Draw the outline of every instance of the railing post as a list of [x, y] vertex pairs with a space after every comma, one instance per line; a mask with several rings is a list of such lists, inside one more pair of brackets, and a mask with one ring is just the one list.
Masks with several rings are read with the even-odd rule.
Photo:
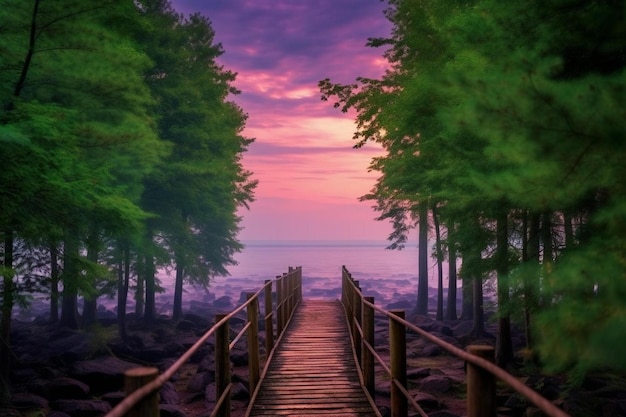
[[[405, 388], [407, 384], [406, 369], [406, 329], [404, 325], [395, 321], [392, 317], [389, 321], [390, 364], [391, 376], [391, 417], [408, 417], [408, 402], [406, 398], [399, 388], [394, 384], [395, 380]], [[390, 313], [402, 319], [406, 318], [404, 310], [391, 310]]]
[[355, 351], [358, 362], [362, 361], [361, 360], [361, 346], [362, 340], [361, 335], [359, 331], [359, 327], [361, 322], [361, 314], [362, 304], [361, 295], [359, 289], [359, 282], [355, 280], [354, 284], [355, 286], [352, 299], [353, 301], [353, 308], [352, 329]]
[[301, 302], [303, 298], [302, 292], [303, 290], [303, 283], [302, 270], [302, 266], [299, 267], [298, 278], [298, 301]]
[[[247, 313], [248, 322], [250, 322], [250, 326], [247, 332], [248, 348], [249, 385], [249, 392], [252, 394], [255, 390], [260, 378], [260, 363], [259, 354], [258, 331], [259, 310], [258, 299], [256, 299], [247, 306]], [[254, 297], [255, 293], [247, 293], [247, 301]]]
[[279, 275], [276, 278], [276, 288], [277, 300], [276, 304], [277, 326], [277, 337], [281, 336], [284, 326], [284, 321], [282, 308], [283, 298], [283, 288], [282, 283], [283, 279]]
[[[496, 381], [494, 376], [489, 372], [468, 362], [467, 365], [467, 407], [468, 417], [496, 417]], [[494, 360], [494, 348], [490, 346], [480, 345], [471, 345], [467, 347], [467, 351], [472, 354], [493, 362]]]
[[[374, 359], [372, 354], [365, 344], [366, 341], [373, 349], [375, 346], [374, 319], [374, 311], [372, 307], [364, 303], [362, 309], [363, 347], [362, 345], [361, 362], [361, 367], [364, 379], [364, 384], [373, 400], [375, 396], [375, 368]], [[365, 301], [374, 304], [374, 297], [364, 297]]]
[[[137, 368], [133, 368], [125, 372], [125, 394], [127, 395], [156, 379], [159, 373], [158, 369], [153, 367], [139, 367]], [[129, 417], [146, 417], [159, 415], [159, 392], [157, 390], [145, 397], [130, 410], [127, 415]]]
[[287, 282], [288, 286], [288, 312], [287, 317], [290, 318], [292, 314], [295, 307], [295, 302], [294, 295], [295, 297], [294, 288], [294, 269], [293, 267], [289, 267], [289, 277]]
[[[215, 365], [216, 399], [220, 398], [222, 394], [228, 387], [231, 381], [230, 368], [230, 354], [229, 350], [230, 338], [230, 329], [229, 328], [228, 321], [216, 329], [215, 336]], [[220, 417], [230, 417], [231, 403], [229, 394], [216, 415]], [[227, 316], [225, 314], [215, 314], [215, 322], [217, 323]]]
[[266, 359], [274, 346], [273, 321], [272, 314], [273, 309], [272, 290], [272, 285], [271, 280], [266, 280], [265, 283], [266, 284], [264, 293], [265, 301], [265, 335]]

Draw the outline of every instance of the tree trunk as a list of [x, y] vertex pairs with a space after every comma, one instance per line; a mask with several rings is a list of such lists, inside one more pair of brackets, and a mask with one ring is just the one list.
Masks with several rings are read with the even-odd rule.
[[3, 274], [3, 281], [2, 315], [0, 334], [0, 403], [5, 403], [9, 395], [8, 388], [12, 354], [10, 346], [10, 338], [12, 314], [12, 310], [14, 302], [14, 286], [13, 253], [14, 239], [12, 231], [5, 231], [4, 242], [4, 256], [2, 276]]
[[[533, 348], [532, 323], [532, 314], [537, 304], [537, 284], [539, 277], [526, 274], [524, 277], [524, 308], [526, 345], [529, 350]], [[530, 224], [527, 224], [528, 236], [525, 247], [527, 248], [523, 253], [523, 261], [534, 263], [539, 266], [539, 249], [540, 237], [539, 233], [540, 223], [540, 216], [537, 214], [531, 214], [530, 220]], [[525, 216], [526, 223], [528, 223], [528, 212]]]
[[441, 243], [441, 238], [439, 221], [435, 204], [433, 203], [432, 212], [436, 235], [436, 252], [438, 272], [437, 302], [436, 319], [442, 321], [444, 316], [443, 307], [443, 253]]
[[508, 224], [507, 211], [500, 207], [497, 219], [496, 246], [495, 258], [497, 277], [497, 290], [499, 311], [498, 312], [498, 331], [496, 343], [496, 350], [495, 357], [497, 365], [504, 368], [514, 360], [510, 319], [510, 314], [503, 311], [508, 308], [510, 288], [508, 276]]
[[[462, 281], [462, 309], [461, 320], [473, 320], [474, 314], [473, 282], [471, 275], [467, 272], [463, 272], [461, 277]], [[465, 264], [465, 254], [462, 253], [463, 264]]]
[[[83, 322], [84, 326], [90, 326], [96, 323], [97, 317], [97, 302], [98, 294], [97, 292], [98, 280], [92, 273], [88, 274], [89, 279], [89, 283], [92, 288], [90, 292], [85, 294], [83, 308]], [[87, 258], [92, 264], [97, 264], [98, 260], [99, 252], [98, 248], [99, 244], [97, 233], [91, 233], [87, 240]]]
[[155, 295], [156, 289], [154, 259], [153, 255], [145, 255], [145, 275], [144, 279], [145, 285], [145, 309], [143, 318], [145, 323], [149, 324], [154, 322], [156, 318]]
[[138, 256], [136, 261], [138, 266], [137, 271], [137, 283], [135, 291], [135, 314], [137, 318], [142, 318], [144, 314], [144, 309], [145, 291], [144, 287], [145, 267], [145, 261], [142, 256]]
[[543, 257], [542, 261], [543, 265], [542, 272], [542, 279], [540, 282], [539, 292], [540, 298], [540, 304], [544, 304], [550, 301], [545, 299], [542, 293], [544, 293], [546, 288], [550, 286], [552, 265], [554, 257], [553, 254], [552, 229], [552, 220], [550, 212], [544, 212], [542, 216], [541, 234], [541, 238], [543, 246]]
[[566, 211], [563, 214], [564, 223], [565, 245], [565, 249], [571, 249], [574, 245], [574, 234], [573, 230], [572, 217], [570, 213]]
[[58, 248], [56, 243], [50, 243], [50, 263], [51, 271], [50, 275], [51, 285], [50, 296], [51, 294], [50, 303], [50, 323], [54, 323], [58, 322], [59, 318], [59, 276], [58, 253]]
[[476, 273], [474, 277], [472, 277], [473, 303], [473, 333], [476, 338], [482, 338], [484, 335], [484, 314], [483, 297], [482, 278], [481, 274]]
[[117, 312], [117, 317], [119, 336], [125, 343], [128, 339], [126, 321], [126, 308], [128, 293], [130, 274], [130, 251], [128, 243], [126, 242], [119, 245], [121, 254], [118, 265], [118, 279]]
[[78, 263], [79, 255], [79, 241], [76, 233], [72, 230], [66, 230], [64, 240], [64, 253], [63, 257], [64, 269], [62, 280], [63, 284], [62, 302], [61, 315], [59, 323], [60, 327], [67, 327], [73, 329], [78, 329], [79, 325], [77, 305], [79, 270]]
[[456, 243], [453, 238], [454, 224], [448, 226], [448, 265], [449, 269], [448, 282], [448, 293], [446, 313], [445, 320], [457, 320], [457, 279], [456, 256]]
[[419, 219], [418, 258], [418, 281], [416, 313], [420, 315], [428, 315], [428, 206], [425, 202], [421, 202], [419, 206]]
[[177, 261], [176, 269], [175, 286], [173, 306], [173, 314], [172, 316], [173, 320], [179, 320], [182, 316], [182, 299], [183, 289], [184, 267], [182, 262], [179, 258]]

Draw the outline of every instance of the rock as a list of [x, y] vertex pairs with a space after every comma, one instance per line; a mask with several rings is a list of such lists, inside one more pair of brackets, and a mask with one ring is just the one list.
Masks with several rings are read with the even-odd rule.
[[250, 393], [247, 387], [243, 384], [240, 382], [236, 382], [233, 386], [231, 393], [232, 398], [236, 400], [246, 400], [250, 398]]
[[205, 400], [211, 403], [215, 403], [217, 399], [216, 392], [216, 385], [213, 381], [213, 383], [208, 384], [205, 390]]
[[86, 361], [81, 361], [74, 364], [72, 373], [74, 377], [88, 384], [93, 395], [99, 395], [106, 392], [116, 391], [123, 387], [124, 381], [124, 372], [130, 369], [140, 366], [136, 364], [118, 359], [114, 357], [105, 357], [103, 358]]
[[89, 398], [89, 386], [82, 382], [68, 377], [59, 377], [49, 382], [46, 387], [49, 395], [52, 399], [85, 399]]
[[241, 366], [247, 366], [248, 364], [248, 352], [240, 349], [235, 348], [231, 351], [230, 355], [230, 359], [234, 366], [238, 367]]
[[420, 390], [428, 392], [437, 393], [442, 393], [446, 392], [450, 389], [451, 385], [450, 378], [443, 376], [438, 375], [434, 375], [425, 378], [421, 381], [420, 386]]
[[64, 412], [55, 410], [51, 410], [47, 415], [47, 417], [71, 417], [70, 415]]
[[10, 399], [10, 403], [15, 407], [21, 409], [43, 409], [48, 407], [48, 400], [40, 396], [34, 394], [28, 393], [17, 393], [12, 395]]
[[[183, 319], [188, 321], [194, 323], [197, 328], [202, 329], [208, 329], [214, 324], [211, 319], [213, 318], [213, 313], [202, 312], [197, 314], [190, 312], [183, 315]], [[211, 308], [207, 303], [206, 308]]]
[[[560, 388], [561, 384], [558, 378], [547, 376], [536, 375], [532, 375], [527, 379], [526, 383], [529, 387], [533, 388], [543, 396], [549, 400], [553, 400], [559, 397], [561, 390]], [[597, 391], [595, 395], [598, 395]]]
[[414, 368], [416, 369], [411, 369], [407, 371], [407, 378], [410, 379], [420, 379], [426, 377], [430, 375], [430, 368]]
[[169, 382], [165, 382], [161, 388], [160, 393], [161, 403], [166, 404], [178, 404], [179, 396], [173, 383]]
[[214, 382], [215, 378], [214, 376], [214, 372], [204, 371], [206, 372], [199, 372], [195, 374], [191, 377], [187, 386], [187, 392], [196, 393], [200, 393], [204, 392], [206, 388], [209, 383]]
[[167, 404], [162, 404], [159, 406], [160, 416], [161, 417], [186, 417], [186, 415], [184, 411], [179, 407], [175, 405]]
[[52, 403], [52, 408], [55, 410], [61, 411], [72, 417], [100, 417], [110, 411], [111, 407], [107, 402], [100, 400], [57, 400]]
[[231, 297], [227, 296], [223, 296], [219, 298], [218, 298], [213, 302], [213, 306], [217, 309], [223, 309], [228, 310], [232, 309], [232, 302]]
[[107, 393], [101, 396], [102, 400], [107, 402], [108, 403], [113, 407], [117, 406], [126, 396], [124, 392], [120, 391], [115, 391], [117, 392], [113, 392]]
[[15, 369], [11, 371], [10, 377], [12, 381], [16, 382], [23, 383], [36, 379], [39, 375], [35, 369], [31, 368], [23, 368], [21, 369]]
[[441, 410], [439, 411], [434, 412], [430, 414], [429, 413], [429, 417], [459, 417], [459, 415], [449, 411], [445, 410]]
[[42, 355], [52, 358], [58, 358], [67, 363], [71, 363], [82, 359], [88, 356], [92, 349], [87, 334], [75, 333], [65, 337], [60, 331], [61, 335], [57, 334], [53, 337], [58, 337], [58, 339], [50, 340], [45, 349]]
[[433, 395], [423, 392], [419, 392], [412, 396], [415, 400], [421, 407], [431, 409], [436, 409], [440, 408], [441, 404]]
[[186, 331], [196, 329], [196, 325], [193, 321], [182, 319], [177, 323], [176, 328], [177, 330], [182, 331]]
[[441, 349], [439, 346], [432, 343], [429, 343], [422, 348], [422, 351], [420, 356], [427, 357], [432, 357], [437, 356], [441, 354]]
[[410, 301], [406, 300], [400, 300], [387, 304], [385, 308], [387, 310], [408, 310], [412, 308], [412, 304]]

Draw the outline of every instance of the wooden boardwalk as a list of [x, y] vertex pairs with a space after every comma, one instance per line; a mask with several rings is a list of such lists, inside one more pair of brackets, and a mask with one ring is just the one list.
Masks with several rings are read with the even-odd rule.
[[339, 301], [305, 301], [298, 307], [286, 333], [274, 355], [250, 412], [249, 416], [375, 416], [379, 415], [370, 404], [360, 384], [343, 309]]

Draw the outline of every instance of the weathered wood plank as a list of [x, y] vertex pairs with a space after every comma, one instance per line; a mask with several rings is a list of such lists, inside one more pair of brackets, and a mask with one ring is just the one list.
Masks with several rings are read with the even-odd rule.
[[371, 406], [360, 384], [350, 343], [350, 339], [342, 308], [338, 301], [306, 301], [298, 308], [263, 380], [254, 404], [248, 410], [250, 416], [286, 415], [311, 416], [375, 416], [379, 415]]

